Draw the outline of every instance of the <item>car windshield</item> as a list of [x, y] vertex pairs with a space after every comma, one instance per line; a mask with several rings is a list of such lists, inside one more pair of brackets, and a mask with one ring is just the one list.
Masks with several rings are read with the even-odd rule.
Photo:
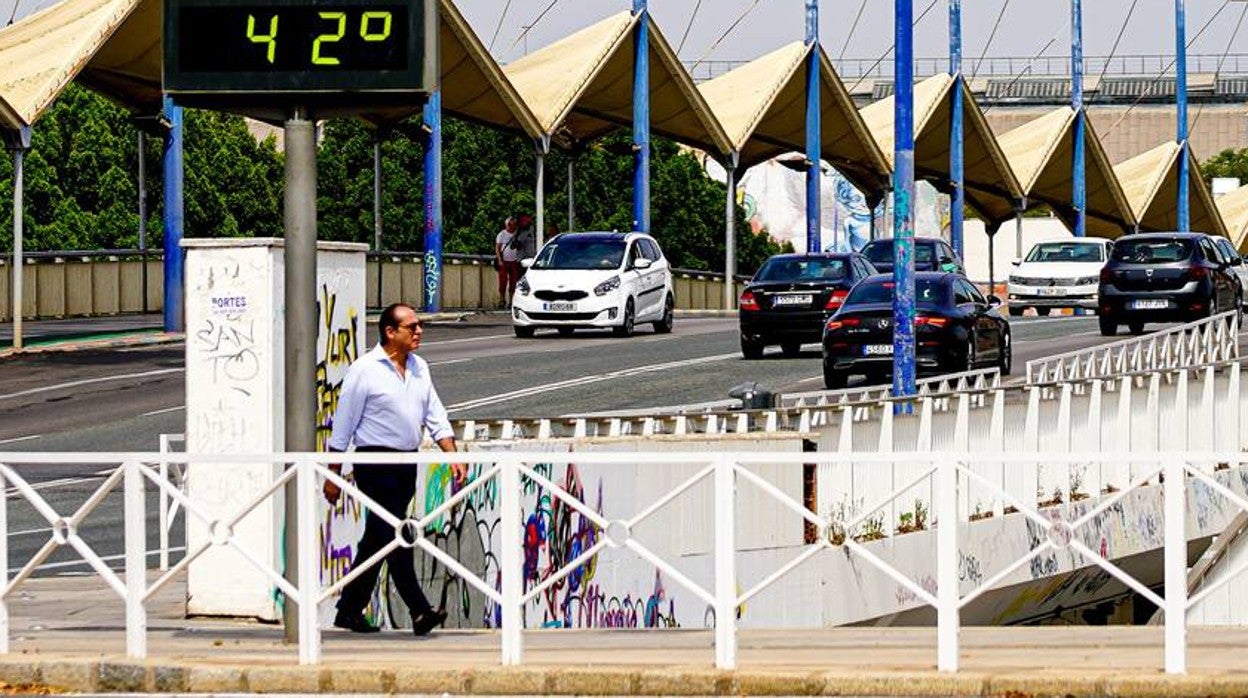
[[[844, 306], [886, 303], [892, 303], [894, 296], [894, 283], [890, 280], [874, 280], [859, 283], [850, 293]], [[921, 279], [915, 279], [916, 303], [928, 306], [944, 306], [945, 296], [944, 286], [939, 279]]]
[[1176, 238], [1172, 239], [1153, 239], [1135, 240], [1125, 239], [1118, 241], [1113, 250], [1112, 257], [1114, 261], [1136, 264], [1161, 264], [1187, 260], [1191, 255], [1193, 246], [1190, 240]]
[[804, 257], [776, 257], [768, 260], [759, 270], [753, 280], [763, 282], [788, 281], [806, 282], [841, 281], [847, 277], [847, 266], [845, 260], [838, 258]]
[[533, 269], [578, 269], [582, 270], [597, 269], [617, 269], [621, 265], [626, 248], [624, 240], [594, 238], [582, 239], [564, 235], [544, 246], [532, 265]]
[[[894, 245], [892, 240], [881, 240], [871, 242], [862, 248], [862, 254], [868, 258], [873, 264], [884, 264], [891, 265], [894, 261]], [[932, 261], [934, 246], [929, 244], [915, 243], [915, 259], [916, 263], [928, 264]]]
[[1097, 243], [1081, 243], [1061, 242], [1059, 243], [1042, 243], [1034, 246], [1026, 258], [1025, 262], [1104, 262], [1104, 246]]

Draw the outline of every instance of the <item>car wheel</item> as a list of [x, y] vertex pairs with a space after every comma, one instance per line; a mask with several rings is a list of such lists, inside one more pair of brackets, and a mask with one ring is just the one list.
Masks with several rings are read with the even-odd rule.
[[528, 326], [517, 326], [513, 326], [514, 333], [517, 338], [525, 339], [534, 337], [536, 328]]
[[743, 356], [746, 360], [758, 360], [762, 358], [765, 346], [764, 342], [755, 340], [750, 340], [742, 336], [740, 340], [740, 345]]
[[832, 390], [846, 389], [848, 382], [848, 373], [833, 368], [825, 361], [823, 365], [823, 373], [825, 388]]
[[786, 342], [781, 345], [783, 354], [789, 358], [793, 358], [799, 356], [801, 352], [801, 343], [797, 342]]
[[1001, 375], [1007, 376], [1011, 374], [1012, 370], [1012, 344], [1010, 332], [1005, 332], [1002, 336], [1002, 344], [1000, 348], [1000, 356], [998, 365]]
[[1117, 323], [1102, 316], [1098, 321], [1101, 336], [1111, 337], [1116, 335], [1118, 325]]
[[659, 334], [664, 334], [671, 333], [674, 325], [674, 300], [669, 293], [665, 302], [664, 312], [662, 318], [658, 321], [653, 323], [654, 331]]
[[1022, 306], [1015, 306], [1011, 305], [1008, 308], [1009, 315], [1013, 317], [1018, 317], [1022, 316], [1026, 308]]
[[1133, 335], [1143, 335], [1145, 327], [1145, 323], [1141, 322], [1129, 322], [1128, 325], [1129, 332]]
[[1040, 306], [1035, 309], [1038, 316], [1048, 316], [1050, 313], [1050, 308], [1045, 307], [1041, 308]]
[[574, 328], [568, 327], [561, 327], [557, 329], [560, 336], [567, 337], [574, 335]]
[[618, 337], [628, 337], [633, 334], [635, 322], [635, 315], [633, 298], [629, 298], [626, 302], [622, 320], [620, 325], [613, 328], [613, 334]]

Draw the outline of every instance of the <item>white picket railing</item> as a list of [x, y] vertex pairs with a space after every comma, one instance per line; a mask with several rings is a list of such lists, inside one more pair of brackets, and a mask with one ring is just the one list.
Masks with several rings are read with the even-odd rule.
[[[52, 527], [50, 539], [9, 579], [8, 502], [0, 498], [0, 570], [6, 570], [0, 597], [0, 652], [9, 652], [8, 599], [57, 548], [72, 547], [125, 602], [127, 655], [146, 658], [147, 601], [212, 546], [230, 545], [298, 606], [299, 662], [317, 664], [323, 655], [317, 608], [361, 572], [401, 544], [421, 549], [501, 607], [501, 663], [511, 665], [523, 663], [523, 606], [607, 548], [627, 548], [714, 609], [714, 665], [725, 670], [737, 667], [737, 608], [819, 553], [844, 547], [938, 610], [937, 667], [944, 672], [958, 670], [961, 609], [1039, 555], [1058, 550], [1072, 551], [1165, 610], [1165, 671], [1186, 672], [1187, 610], [1242, 570], [1238, 568], [1189, 598], [1186, 582], [1187, 526], [1184, 507], [1191, 481], [1224, 497], [1238, 509], [1248, 511], [1248, 501], [1218, 480], [1216, 471], [1243, 467], [1242, 453], [990, 454], [940, 453], [868, 454], [735, 452], [731, 453], [479, 452], [456, 454], [456, 460], [484, 466], [480, 475], [438, 506], [417, 518], [399, 519], [384, 512], [349, 482], [326, 468], [327, 461], [426, 464], [445, 462], [445, 454], [266, 454], [258, 456], [191, 456], [183, 454], [0, 453], [0, 486], [12, 486]], [[1142, 487], [1164, 487], [1165, 594], [1156, 593], [1079, 540], [1077, 531]], [[963, 491], [972, 486], [991, 489], [1015, 511], [1047, 534], [1026, 554], [964, 594], [959, 584], [958, 556], [963, 527], [971, 520]], [[535, 464], [693, 466], [697, 473], [624, 518], [606, 518], [540, 473]], [[316, 503], [328, 478], [396, 529], [390, 545], [327, 589], [320, 585], [318, 570]], [[708, 478], [713, 484], [713, 572], [710, 584], [699, 584], [633, 536], [633, 529], [694, 486]], [[523, 478], [535, 483], [591, 522], [602, 535], [590, 548], [530, 589], [523, 580]], [[915, 581], [884, 559], [884, 549], [854, 535], [870, 516], [924, 481], [929, 481], [936, 546], [934, 591]], [[839, 518], [814, 511], [755, 472], [754, 466], [781, 465], [799, 467], [810, 462], [823, 467], [858, 464], [893, 473], [893, 485], [856, 512]], [[1068, 467], [1073, 459], [1131, 476], [1071, 522], [1052, 509], [1042, 514], [1034, 498], [1016, 496], [1004, 482], [982, 466], [985, 461], [1023, 469], [1045, 463]], [[735, 536], [737, 511], [758, 503], [759, 493], [818, 529], [818, 536], [795, 557], [743, 592]], [[501, 503], [498, 588], [424, 537], [425, 527], [493, 480]], [[227, 518], [212, 518], [152, 465], [161, 463], [293, 463], [281, 477]], [[234, 526], [256, 507], [285, 488], [293, 481], [297, 496], [298, 564], [293, 582], [255, 556], [234, 533]], [[149, 585], [146, 576], [146, 488], [151, 482], [207, 527], [211, 538], [196, 547]], [[73, 515], [61, 515], [18, 471], [25, 466], [54, 463], [120, 464]], [[124, 487], [125, 570], [119, 577], [77, 533], [79, 526], [119, 484]]]
[[1026, 365], [1027, 383], [1041, 383], [1106, 377], [1134, 372], [1231, 361], [1239, 358], [1240, 311], [1237, 309], [1162, 331], [1081, 350], [1064, 353], [1030, 361]]

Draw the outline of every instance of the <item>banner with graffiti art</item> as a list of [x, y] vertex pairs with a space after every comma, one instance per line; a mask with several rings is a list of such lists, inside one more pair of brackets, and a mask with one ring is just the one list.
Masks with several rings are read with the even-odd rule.
[[[684, 464], [590, 465], [552, 461], [526, 464], [543, 479], [559, 488], [555, 492], [532, 477], [522, 477], [523, 585], [526, 592], [553, 578], [569, 563], [603, 539], [605, 532], [568, 502], [568, 496], [609, 521], [630, 518], [703, 468]], [[710, 607], [631, 551], [609, 545], [525, 605], [524, 616], [528, 628], [659, 627], [709, 627], [714, 618]], [[707, 588], [713, 587], [713, 517], [712, 482], [708, 477], [630, 529], [630, 536], [675, 566], [682, 574]], [[423, 535], [495, 590], [502, 590], [500, 507], [497, 479], [489, 478], [447, 513], [428, 524]], [[563, 454], [580, 451], [731, 450], [801, 451], [801, 440], [793, 437], [743, 437], [695, 438], [655, 437], [643, 440], [638, 438], [492, 442], [471, 444], [472, 451], [546, 451]], [[501, 623], [501, 609], [477, 589], [460, 579], [442, 562], [418, 551], [415, 564], [426, 597], [449, 612], [447, 627], [492, 628]], [[785, 553], [801, 549], [803, 522], [774, 501], [739, 507], [744, 523], [737, 541], [743, 558], [757, 560], [761, 575], [783, 564]], [[411, 512], [413, 519], [438, 507], [491, 471], [489, 465], [475, 465], [458, 481], [446, 464], [421, 469], [417, 474], [418, 490]], [[371, 621], [385, 627], [408, 627], [409, 613], [384, 574], [367, 613]], [[750, 618], [759, 622], [775, 617], [784, 597], [814, 592], [813, 577], [798, 577], [751, 602]], [[356, 535], [348, 528], [326, 528], [327, 557], [340, 575], [349, 571]], [[768, 469], [768, 478], [801, 502], [801, 471], [776, 467]], [[359, 507], [348, 500], [339, 507], [355, 516]], [[800, 623], [800, 613], [788, 621]], [[747, 577], [741, 585], [758, 581]]]

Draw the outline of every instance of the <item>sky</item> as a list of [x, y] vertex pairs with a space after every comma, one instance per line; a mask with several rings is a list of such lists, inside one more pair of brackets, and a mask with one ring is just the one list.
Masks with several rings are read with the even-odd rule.
[[[666, 37], [679, 52], [683, 61], [748, 60], [805, 36], [804, 0], [650, 0], [649, 9]], [[962, 0], [964, 68], [970, 74], [1000, 16], [999, 27], [985, 55], [1001, 57], [1068, 56], [1070, 48], [1070, 6], [1068, 0]], [[497, 58], [505, 63], [536, 49], [603, 18], [632, 8], [631, 0], [554, 0], [553, 9], [541, 16], [553, 0], [458, 0], [458, 6]], [[1083, 1], [1084, 56], [1108, 56], [1125, 21], [1126, 28], [1114, 55], [1165, 55], [1167, 63], [1174, 54], [1174, 2], [1170, 0], [1087, 0]], [[821, 0], [820, 37], [830, 56], [876, 60], [893, 45], [893, 2], [889, 0]], [[1248, 54], [1248, 20], [1236, 34], [1235, 29], [1248, 4], [1240, 0], [1186, 0], [1189, 54], [1206, 54], [1213, 63], [1224, 52]], [[925, 18], [915, 28], [915, 57], [948, 57], [948, 0], [913, 0], [915, 17], [931, 6]], [[1248, 57], [1240, 56], [1238, 72], [1248, 72]], [[1196, 39], [1197, 32], [1213, 18], [1206, 31]], [[861, 7], [863, 11], [855, 29], [850, 33]], [[719, 41], [736, 21], [736, 27]]]

